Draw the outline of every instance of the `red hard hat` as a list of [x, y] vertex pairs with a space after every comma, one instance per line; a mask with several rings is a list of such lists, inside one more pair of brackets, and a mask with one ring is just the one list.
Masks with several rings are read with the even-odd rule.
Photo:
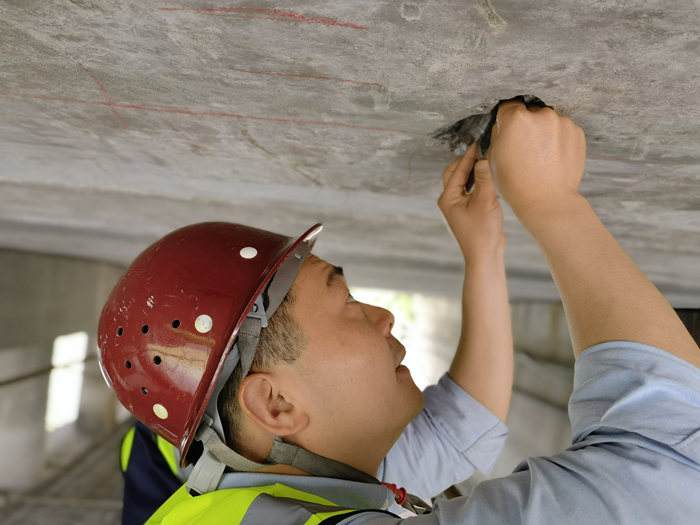
[[137, 257], [113, 289], [101, 313], [98, 332], [99, 363], [106, 381], [112, 387], [121, 403], [140, 421], [178, 447], [183, 462], [214, 392], [223, 364], [235, 342], [240, 326], [251, 313], [275, 275], [288, 260], [296, 263], [292, 278], [285, 285], [282, 294], [286, 294], [301, 262], [313, 245], [322, 225], [316, 224], [297, 239], [242, 225], [218, 221], [187, 226], [170, 233], [149, 247]]

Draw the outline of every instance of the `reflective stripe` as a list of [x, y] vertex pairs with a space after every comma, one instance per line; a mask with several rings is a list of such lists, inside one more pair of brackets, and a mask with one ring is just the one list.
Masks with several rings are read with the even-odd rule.
[[199, 525], [218, 525], [224, 523], [234, 525], [264, 524], [287, 525], [320, 525], [322, 521], [336, 515], [354, 513], [355, 509], [341, 508], [325, 498], [281, 484], [265, 486], [223, 489], [192, 497], [184, 486], [174, 493], [148, 521], [146, 525], [184, 525], [196, 522]]
[[120, 464], [122, 472], [125, 472], [127, 469], [133, 445], [134, 438], [135, 432], [135, 427], [131, 427], [126, 433], [122, 439], [121, 448]]
[[322, 505], [302, 500], [271, 496], [263, 492], [251, 504], [240, 525], [273, 524], [298, 525], [317, 525], [326, 518], [334, 515], [352, 512], [352, 509], [340, 509], [335, 505]]
[[170, 443], [166, 440], [158, 435], [156, 435], [156, 440], [158, 448], [174, 475], [179, 476], [179, 469], [175, 455], [175, 447]]

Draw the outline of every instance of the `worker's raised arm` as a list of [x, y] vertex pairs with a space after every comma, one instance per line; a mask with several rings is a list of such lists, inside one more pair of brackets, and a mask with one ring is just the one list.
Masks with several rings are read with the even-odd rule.
[[[450, 377], [462, 388], [505, 422], [511, 399], [513, 372], [513, 343], [504, 258], [505, 242], [502, 226], [502, 210], [498, 201], [488, 162], [476, 160], [476, 146], [472, 144], [463, 157], [446, 168], [443, 174], [443, 191], [438, 201], [438, 205], [459, 246], [465, 260], [465, 277], [463, 291], [462, 329], [459, 344], [449, 371]], [[466, 194], [467, 178], [473, 167], [475, 174], [475, 183], [472, 193]]]
[[584, 132], [570, 119], [559, 115], [552, 109], [528, 109], [520, 102], [508, 102], [500, 106], [488, 156], [495, 179], [503, 195], [525, 227], [530, 231], [543, 249], [564, 303], [575, 355], [597, 343], [614, 340], [636, 341], [661, 348], [700, 367], [700, 350], [666, 299], [638, 268], [601, 222], [590, 205], [578, 190], [584, 167], [586, 147]]

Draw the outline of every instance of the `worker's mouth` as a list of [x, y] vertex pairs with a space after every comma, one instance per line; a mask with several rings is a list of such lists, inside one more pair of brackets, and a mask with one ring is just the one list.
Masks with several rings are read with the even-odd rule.
[[397, 371], [402, 368], [405, 369], [407, 368], [405, 366], [401, 364], [406, 355], [406, 351], [402, 344], [397, 341], [396, 341], [398, 348], [396, 364], [396, 367], [395, 367]]

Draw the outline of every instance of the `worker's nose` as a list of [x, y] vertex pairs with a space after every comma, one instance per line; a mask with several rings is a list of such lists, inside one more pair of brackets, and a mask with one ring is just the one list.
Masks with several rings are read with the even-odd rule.
[[365, 305], [367, 308], [367, 315], [380, 329], [383, 335], [387, 338], [391, 333], [391, 331], [395, 322], [395, 319], [393, 315], [389, 310], [379, 307], [371, 305]]

